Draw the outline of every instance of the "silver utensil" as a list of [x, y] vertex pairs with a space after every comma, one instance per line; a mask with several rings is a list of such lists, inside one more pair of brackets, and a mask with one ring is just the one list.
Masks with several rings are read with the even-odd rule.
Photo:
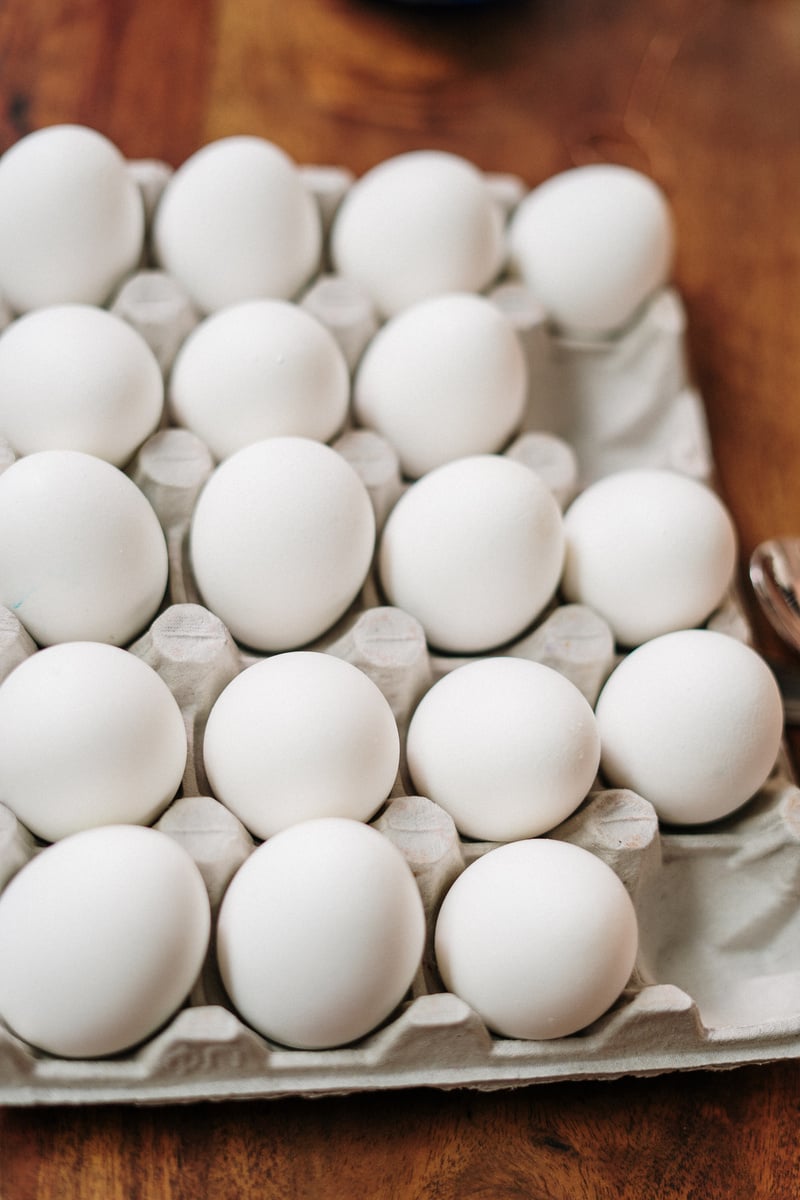
[[776, 631], [793, 649], [800, 652], [800, 538], [787, 537], [772, 539], [761, 543], [753, 551], [750, 562], [750, 579], [756, 595], [766, 616]]
[[[800, 538], [796, 537], [771, 538], [757, 546], [751, 556], [749, 568], [750, 579], [756, 596], [765, 615], [776, 632], [791, 648], [800, 654]], [[800, 724], [800, 670], [782, 664], [770, 663], [782, 690], [786, 720], [790, 724]]]

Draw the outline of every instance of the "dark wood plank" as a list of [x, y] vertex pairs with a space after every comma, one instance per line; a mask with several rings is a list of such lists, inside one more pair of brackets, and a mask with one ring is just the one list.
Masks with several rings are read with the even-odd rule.
[[2, 1114], [4, 1146], [0, 1180], [5, 1198], [60, 1200], [65, 1196], [124, 1200], [157, 1194], [175, 1200], [245, 1196], [334, 1200], [347, 1196], [435, 1198], [439, 1200], [641, 1200], [643, 1196], [674, 1197], [703, 1196], [704, 1200], [751, 1200], [756, 1197], [793, 1197], [800, 1181], [796, 1139], [800, 1077], [796, 1063], [724, 1073], [697, 1073], [584, 1084], [573, 1083], [489, 1094], [412, 1091], [372, 1096], [148, 1109], [12, 1110]]

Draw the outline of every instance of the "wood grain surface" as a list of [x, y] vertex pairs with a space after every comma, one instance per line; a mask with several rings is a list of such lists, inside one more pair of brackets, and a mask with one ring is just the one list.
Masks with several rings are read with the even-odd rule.
[[[693, 367], [706, 402], [720, 482], [740, 530], [742, 562], [761, 538], [800, 530], [800, 9], [795, 0], [514, 0], [442, 8], [351, 0], [1, 0], [0, 5], [0, 150], [30, 130], [55, 122], [85, 122], [108, 134], [128, 156], [180, 161], [209, 139], [241, 131], [269, 136], [299, 161], [347, 165], [358, 173], [391, 154], [419, 146], [450, 149], [491, 170], [516, 172], [530, 184], [573, 164], [606, 158], [643, 168], [665, 188], [675, 211], [679, 244], [675, 278], [689, 310]], [[791, 1062], [736, 1070], [538, 1087], [492, 1094], [411, 1091], [334, 1098], [146, 1109], [123, 1107], [0, 1111], [0, 1199], [5, 1200], [273, 1197], [385, 1197], [391, 1200], [545, 1200], [791, 1199], [800, 1193], [800, 1066]], [[781, 650], [753, 612], [762, 646], [775, 655]]]

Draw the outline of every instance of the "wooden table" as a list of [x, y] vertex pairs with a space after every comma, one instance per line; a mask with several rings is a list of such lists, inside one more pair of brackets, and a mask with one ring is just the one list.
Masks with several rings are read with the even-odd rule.
[[[739, 526], [743, 563], [760, 538], [800, 529], [800, 7], [791, 0], [512, 0], [436, 10], [363, 0], [104, 0], [4, 0], [0, 7], [0, 149], [40, 125], [69, 121], [93, 125], [111, 137], [128, 157], [160, 157], [176, 165], [207, 140], [236, 132], [261, 134], [279, 143], [301, 163], [345, 164], [358, 173], [391, 154], [421, 146], [455, 150], [488, 170], [517, 172], [530, 184], [573, 164], [606, 158], [645, 169], [665, 188], [674, 207], [679, 239], [676, 279], [688, 305], [694, 371], [705, 398], [721, 485]], [[492, 1094], [423, 1092], [153, 1109], [6, 1110], [0, 1114], [0, 1194], [1, 1200], [265, 1197], [524, 1200], [543, 1198], [789, 1198], [800, 1191], [800, 1066], [790, 1062], [720, 1073], [704, 1072], [588, 1084], [566, 1083]], [[753, 613], [764, 649], [780, 649]]]

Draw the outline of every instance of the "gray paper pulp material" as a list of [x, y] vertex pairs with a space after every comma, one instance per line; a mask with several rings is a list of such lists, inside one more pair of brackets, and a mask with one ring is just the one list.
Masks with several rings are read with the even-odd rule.
[[[0, 1025], [0, 1104], [150, 1103], [333, 1093], [418, 1086], [491, 1090], [564, 1079], [604, 1078], [698, 1068], [722, 1068], [800, 1056], [800, 911], [798, 900], [800, 797], [782, 755], [768, 783], [745, 807], [722, 822], [690, 830], [660, 827], [647, 798], [597, 785], [580, 809], [548, 836], [574, 841], [606, 859], [630, 891], [640, 923], [641, 950], [627, 989], [608, 1013], [582, 1032], [545, 1043], [497, 1038], [464, 1002], [443, 990], [432, 955], [432, 929], [443, 894], [466, 864], [492, 847], [459, 839], [448, 815], [427, 798], [414, 795], [402, 761], [390, 800], [373, 823], [402, 850], [417, 878], [428, 920], [428, 942], [420, 971], [404, 1003], [382, 1027], [352, 1046], [326, 1051], [291, 1050], [269, 1042], [246, 1026], [226, 1001], [212, 951], [187, 1003], [163, 1029], [141, 1046], [108, 1060], [61, 1060], [31, 1049]], [[712, 465], [702, 404], [686, 370], [684, 306], [672, 288], [655, 296], [625, 333], [604, 341], [569, 341], [552, 332], [532, 296], [509, 278], [492, 293], [521, 335], [531, 376], [525, 425], [506, 452], [540, 471], [564, 507], [580, 486], [623, 466], [662, 466], [710, 480]], [[162, 429], [144, 446], [128, 471], [149, 497], [164, 527], [170, 554], [170, 587], [163, 611], [130, 649], [159, 671], [183, 709], [191, 751], [181, 791], [158, 823], [196, 858], [215, 912], [228, 881], [253, 848], [254, 840], [209, 792], [201, 754], [202, 729], [210, 706], [230, 678], [254, 660], [199, 601], [188, 565], [185, 542], [194, 499], [214, 466], [207, 448], [186, 430]], [[384, 690], [403, 734], [416, 704], [433, 680], [459, 661], [430, 654], [415, 618], [383, 605], [371, 580], [355, 606], [315, 648], [353, 661]], [[606, 623], [581, 605], [555, 605], [507, 652], [544, 662], [570, 677], [592, 704], [617, 657]], [[165, 370], [195, 319], [169, 279], [151, 276], [129, 281], [117, 309], [151, 341]], [[305, 302], [331, 328], [353, 366], [376, 325], [367, 301], [347, 282], [326, 275], [312, 284]], [[403, 488], [392, 448], [371, 431], [346, 429], [336, 445], [358, 471], [371, 495], [379, 528]], [[0, 887], [40, 848], [9, 810], [0, 806]], [[36, 648], [12, 612], [0, 611], [0, 679]], [[329, 214], [348, 182], [342, 174], [314, 168], [308, 174]], [[708, 625], [749, 641], [747, 622], [733, 594]], [[159, 164], [140, 172], [152, 192], [164, 183]], [[0, 470], [14, 457], [0, 452]], [[518, 192], [505, 186], [509, 207]]]
[[580, 486], [585, 486], [608, 473], [634, 467], [653, 467], [677, 470], [701, 479], [710, 478], [712, 467], [710, 444], [701, 398], [689, 379], [685, 353], [686, 314], [679, 294], [669, 287], [656, 294], [625, 332], [606, 339], [565, 338], [552, 331], [534, 297], [521, 284], [510, 281], [497, 288], [492, 297], [516, 325], [526, 351], [530, 383], [525, 429], [550, 432], [571, 445], [578, 460]]

